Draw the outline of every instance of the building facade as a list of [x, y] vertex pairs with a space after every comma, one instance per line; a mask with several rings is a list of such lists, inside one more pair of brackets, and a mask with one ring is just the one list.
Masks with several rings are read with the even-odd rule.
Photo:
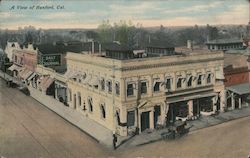
[[242, 39], [219, 39], [215, 40], [207, 41], [206, 44], [209, 50], [221, 50], [225, 51], [228, 50], [232, 50], [243, 49], [244, 48], [243, 41]]
[[219, 111], [224, 111], [226, 106], [225, 99], [223, 68], [224, 64], [224, 56], [222, 52], [199, 53], [183, 54], [175, 54], [168, 56], [151, 57], [127, 59], [124, 60], [90, 54], [78, 54], [68, 52], [66, 57], [67, 63], [67, 72], [64, 74], [67, 79], [67, 102], [70, 108], [77, 110], [85, 116], [91, 119], [122, 136], [126, 136], [137, 131], [142, 132], [148, 129], [153, 129], [159, 126], [165, 126], [179, 119], [194, 119], [202, 115], [207, 115]]

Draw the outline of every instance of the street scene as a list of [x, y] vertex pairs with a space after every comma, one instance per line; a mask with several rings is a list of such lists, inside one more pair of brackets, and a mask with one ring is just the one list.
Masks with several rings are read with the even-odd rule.
[[180, 158], [241, 157], [250, 157], [250, 137], [249, 133], [250, 109], [250, 0], [223, 0], [205, 1], [197, 0], [165, 1], [155, 0], [143, 1], [109, 0], [105, 2], [99, 1], [48, 1], [44, 0], [32, 1], [0, 0], [0, 158], [25, 157], [23, 158], [63, 157], [67, 158], [76, 157], [92, 158], [99, 157], [118, 158], [133, 157], [137, 158], [152, 157]]
[[[175, 141], [159, 141], [154, 143], [126, 149], [119, 149], [115, 152], [103, 147], [95, 140], [42, 105], [30, 97], [27, 96], [16, 89], [11, 88], [7, 88], [5, 82], [1, 79], [0, 86], [1, 98], [0, 115], [1, 113], [0, 122], [0, 153], [3, 158], [33, 158], [35, 157], [42, 158], [61, 157], [59, 158], [70, 157], [90, 157], [108, 157], [112, 158], [121, 157], [125, 158], [127, 157], [136, 158], [141, 157], [145, 158], [158, 157], [203, 158], [212, 157], [228, 158], [229, 157], [246, 157], [249, 155], [250, 141], [250, 137], [249, 133], [250, 129], [250, 117], [247, 117], [193, 132], [186, 136]], [[13, 96], [15, 93], [15, 99]]]

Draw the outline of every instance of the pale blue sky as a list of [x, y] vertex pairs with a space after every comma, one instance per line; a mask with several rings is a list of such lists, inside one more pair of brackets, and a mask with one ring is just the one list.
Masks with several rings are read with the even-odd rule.
[[[38, 28], [95, 28], [104, 20], [108, 19], [112, 23], [121, 20], [131, 20], [134, 24], [141, 23], [144, 27], [153, 26], [158, 26], [161, 24], [165, 26], [185, 26], [199, 24], [197, 25], [216, 24], [247, 24], [249, 17], [247, 0], [169, 0], [108, 0], [104, 1], [98, 0], [75, 0], [71, 1], [61, 0], [35, 0], [11, 1], [3, 0], [0, 3], [0, 28], [16, 29], [19, 27], [23, 27], [28, 25], [32, 25]], [[38, 6], [54, 6], [54, 9], [47, 9], [39, 10], [35, 9]], [[18, 6], [35, 7], [34, 9], [18, 9]], [[58, 6], [64, 6], [64, 9], [56, 9]]]

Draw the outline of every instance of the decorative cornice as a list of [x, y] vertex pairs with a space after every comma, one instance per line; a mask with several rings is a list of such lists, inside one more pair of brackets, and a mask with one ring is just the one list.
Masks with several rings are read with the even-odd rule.
[[135, 66], [127, 67], [123, 67], [119, 69], [122, 71], [129, 71], [134, 70], [147, 69], [160, 67], [173, 66], [177, 65], [192, 64], [206, 62], [218, 60], [224, 60], [224, 57], [219, 57], [215, 58], [207, 59], [197, 60], [181, 61], [180, 62], [164, 63], [157, 64], [145, 65]]

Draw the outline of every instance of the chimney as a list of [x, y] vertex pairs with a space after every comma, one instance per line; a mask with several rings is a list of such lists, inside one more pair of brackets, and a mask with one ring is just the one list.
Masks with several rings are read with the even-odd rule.
[[94, 41], [92, 41], [92, 52], [90, 53], [94, 53], [94, 47], [95, 49], [94, 45]]
[[193, 41], [189, 40], [187, 40], [187, 48], [189, 49], [193, 49]]

